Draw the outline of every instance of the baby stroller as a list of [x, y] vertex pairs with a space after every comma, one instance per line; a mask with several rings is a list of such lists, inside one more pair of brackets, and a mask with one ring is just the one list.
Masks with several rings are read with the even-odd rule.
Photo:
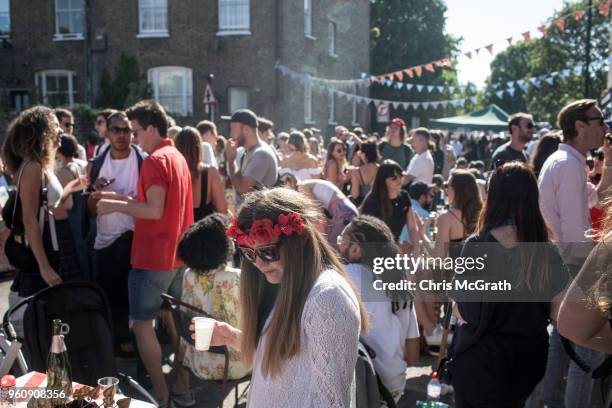
[[70, 327], [70, 332], [64, 337], [70, 360], [73, 381], [95, 387], [99, 378], [107, 376], [119, 377], [123, 385], [127, 385], [147, 400], [156, 405], [155, 398], [130, 377], [117, 371], [114, 356], [111, 316], [107, 298], [99, 286], [89, 282], [70, 282], [47, 288], [13, 306], [4, 316], [3, 323], [4, 336], [9, 343], [21, 343], [22, 339], [18, 339], [9, 321], [12, 314], [21, 308], [25, 307], [23, 322], [24, 328], [24, 342], [26, 358], [18, 352], [16, 374], [21, 375], [29, 371], [45, 372], [47, 356], [49, 351], [52, 335], [52, 319], [60, 319]]

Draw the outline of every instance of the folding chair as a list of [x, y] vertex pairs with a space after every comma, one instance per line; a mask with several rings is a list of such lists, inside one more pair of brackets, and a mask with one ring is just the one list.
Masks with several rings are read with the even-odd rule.
[[[164, 292], [161, 296], [163, 300], [170, 308], [178, 335], [186, 341], [192, 346], [196, 345], [191, 337], [191, 333], [189, 327], [193, 315], [214, 318], [214, 317], [202, 310], [194, 306], [179, 300]], [[219, 388], [219, 399], [218, 404], [219, 408], [223, 408], [224, 401], [227, 395], [234, 389], [235, 395], [235, 402], [234, 407], [238, 407], [238, 402], [248, 390], [248, 386], [239, 396], [238, 391], [238, 386], [243, 383], [250, 381], [251, 375], [247, 375], [239, 379], [234, 380], [228, 379], [229, 371], [229, 352], [226, 346], [210, 347], [207, 352], [224, 355], [224, 368], [222, 380], [207, 380], [205, 381], [213, 384]], [[191, 313], [186, 312], [191, 310]]]

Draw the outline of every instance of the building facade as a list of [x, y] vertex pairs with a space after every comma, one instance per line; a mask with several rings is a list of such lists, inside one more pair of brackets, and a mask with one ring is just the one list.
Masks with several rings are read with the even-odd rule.
[[326, 89], [322, 90], [281, 74], [274, 66], [279, 63], [297, 72], [322, 78], [337, 79], [358, 78], [361, 72], [369, 72], [369, 2], [365, 0], [32, 0], [0, 0], [0, 97], [3, 105], [15, 112], [38, 102], [56, 106], [82, 103], [94, 106], [100, 92], [100, 77], [104, 69], [113, 73], [122, 54], [136, 58], [153, 94], [181, 124], [193, 123], [207, 116], [203, 100], [209, 75], [213, 75], [212, 89], [217, 101], [214, 111], [215, 120], [238, 109], [247, 107], [275, 122], [278, 128], [313, 126], [326, 130], [337, 124], [367, 124], [369, 107], [354, 104]]

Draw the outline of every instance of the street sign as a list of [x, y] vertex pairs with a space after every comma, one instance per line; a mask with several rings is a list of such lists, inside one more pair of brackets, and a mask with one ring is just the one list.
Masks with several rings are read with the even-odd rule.
[[390, 119], [389, 110], [389, 104], [385, 103], [382, 103], [377, 106], [377, 121], [380, 123], [388, 123]]
[[209, 105], [216, 104], [217, 100], [212, 90], [212, 87], [209, 81], [208, 83], [207, 81], [204, 93], [203, 104], [205, 105]]

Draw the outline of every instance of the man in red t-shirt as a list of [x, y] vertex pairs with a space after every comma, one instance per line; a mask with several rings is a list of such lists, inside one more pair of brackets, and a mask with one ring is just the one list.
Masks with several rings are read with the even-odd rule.
[[98, 215], [119, 212], [133, 216], [135, 224], [131, 255], [132, 268], [128, 278], [128, 284], [131, 318], [140, 356], [151, 378], [154, 395], [162, 406], [166, 406], [169, 396], [161, 365], [161, 349], [154, 331], [153, 322], [160, 312], [161, 300], [160, 295], [167, 291], [175, 275], [175, 269], [183, 264], [177, 257], [177, 246], [182, 234], [193, 222], [192, 186], [190, 172], [184, 157], [174, 146], [173, 141], [166, 136], [168, 125], [167, 117], [163, 107], [154, 101], [141, 101], [126, 111], [136, 141], [149, 155], [142, 163], [136, 200], [113, 193], [103, 194], [97, 205]]

